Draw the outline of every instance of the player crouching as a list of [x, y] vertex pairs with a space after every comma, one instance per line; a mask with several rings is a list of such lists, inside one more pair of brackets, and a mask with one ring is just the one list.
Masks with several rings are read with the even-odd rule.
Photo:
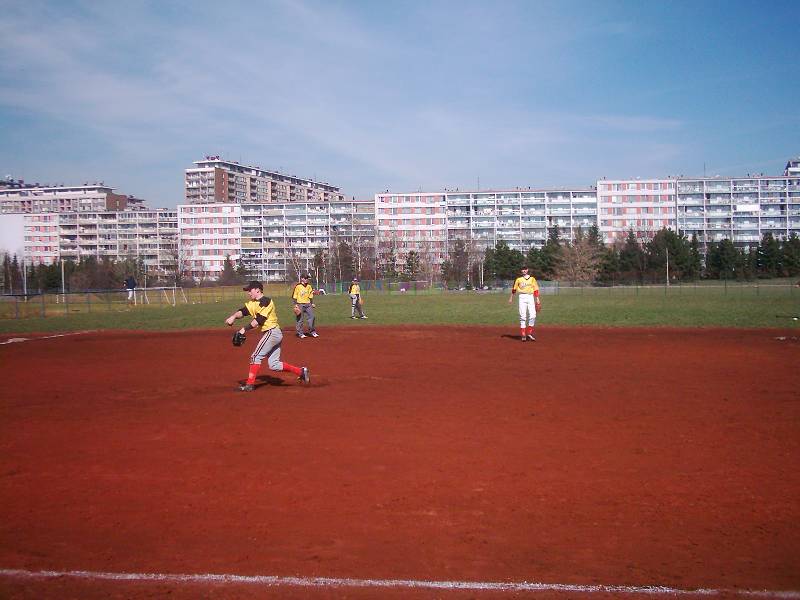
[[251, 321], [236, 332], [233, 337], [233, 345], [238, 346], [243, 344], [248, 330], [260, 327], [262, 336], [250, 358], [250, 364], [248, 376], [246, 383], [239, 386], [239, 391], [248, 392], [254, 391], [256, 378], [262, 362], [266, 356], [270, 370], [290, 372], [295, 374], [301, 382], [308, 384], [311, 380], [308, 367], [298, 367], [281, 361], [281, 344], [283, 336], [278, 323], [274, 302], [269, 298], [263, 295], [263, 285], [257, 281], [250, 281], [243, 289], [247, 294], [249, 299], [244, 306], [228, 317], [225, 322], [228, 326], [232, 326], [236, 320], [245, 316], [252, 317]]
[[541, 309], [541, 301], [539, 297], [539, 287], [535, 278], [528, 273], [529, 269], [526, 265], [521, 268], [521, 276], [515, 279], [508, 302], [512, 303], [514, 295], [518, 295], [521, 341], [536, 341], [534, 333], [534, 328], [536, 316]]

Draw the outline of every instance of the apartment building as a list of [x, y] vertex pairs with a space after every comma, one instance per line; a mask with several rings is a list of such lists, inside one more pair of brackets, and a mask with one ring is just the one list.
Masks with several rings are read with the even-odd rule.
[[455, 241], [461, 239], [474, 251], [482, 251], [501, 242], [507, 243], [510, 248], [525, 252], [532, 246], [541, 247], [546, 242], [549, 229], [557, 226], [563, 239], [572, 240], [579, 228], [586, 230], [597, 223], [597, 198], [595, 189], [571, 189], [567, 190], [513, 190], [462, 192], [409, 193], [401, 194], [384, 193], [375, 195], [376, 241], [379, 263], [384, 266], [394, 257], [396, 269], [402, 267], [409, 252], [413, 250], [420, 254], [423, 262], [435, 272], [439, 271]]
[[130, 196], [114, 193], [113, 189], [100, 183], [71, 186], [44, 186], [37, 183], [30, 184], [20, 180], [7, 179], [0, 181], [0, 214], [26, 213], [106, 211], [119, 210], [131, 210], [144, 205], [144, 201]]
[[597, 182], [597, 201], [600, 231], [607, 244], [623, 239], [631, 228], [644, 240], [651, 238], [660, 228], [667, 227], [689, 237], [695, 235], [704, 247], [709, 243], [730, 239], [736, 246], [744, 248], [756, 246], [766, 232], [779, 239], [786, 239], [793, 233], [800, 235], [800, 171], [793, 170], [800, 161], [788, 161], [784, 176], [772, 177], [767, 176], [731, 178], [710, 177], [643, 180], [602, 180]]
[[335, 246], [343, 240], [353, 251], [357, 268], [374, 269], [374, 249], [375, 229], [374, 206], [373, 201], [340, 201], [336, 202], [309, 202], [184, 205], [178, 206], [182, 265], [185, 273], [197, 280], [216, 279], [224, 267], [225, 262], [229, 257], [243, 264], [250, 276], [265, 281], [286, 281], [296, 277], [298, 272], [313, 269], [315, 255], [320, 252], [334, 252]]
[[623, 240], [631, 228], [642, 242], [651, 239], [656, 232], [665, 227], [677, 230], [676, 181], [672, 179], [649, 179], [645, 180], [599, 180], [596, 186], [596, 196], [599, 231], [606, 244], [611, 244]]
[[218, 156], [207, 156], [204, 160], [194, 161], [195, 168], [185, 169], [185, 200], [187, 204], [224, 203], [238, 204], [255, 203], [324, 202], [335, 202], [345, 200], [339, 189], [325, 182], [315, 181], [281, 173], [222, 159]]
[[85, 211], [36, 213], [24, 215], [24, 229], [25, 261], [30, 264], [51, 264], [62, 259], [78, 261], [87, 257], [119, 259], [133, 258], [141, 259], [146, 271], [154, 276], [169, 276], [174, 270], [178, 249], [177, 211], [165, 209], [150, 210], [142, 209], [127, 211]]

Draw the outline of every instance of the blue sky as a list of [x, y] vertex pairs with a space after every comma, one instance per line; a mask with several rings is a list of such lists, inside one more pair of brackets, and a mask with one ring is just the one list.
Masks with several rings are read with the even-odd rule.
[[800, 40], [796, 0], [750, 1], [447, 1], [347, 2], [325, 1], [194, 2], [0, 0], [0, 175], [53, 184], [103, 181], [120, 192], [145, 198], [151, 206], [174, 206], [183, 200], [183, 170], [207, 154], [333, 183], [349, 197], [368, 200], [375, 192], [454, 189], [587, 186], [602, 178], [710, 175], [780, 174], [788, 157], [800, 155]]

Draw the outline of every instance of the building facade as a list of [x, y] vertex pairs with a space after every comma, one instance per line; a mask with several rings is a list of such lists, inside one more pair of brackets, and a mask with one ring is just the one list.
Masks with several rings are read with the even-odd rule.
[[164, 209], [159, 210], [56, 212], [24, 214], [24, 227], [25, 261], [29, 264], [52, 264], [62, 259], [77, 261], [89, 257], [119, 260], [131, 258], [141, 260], [146, 272], [154, 276], [169, 276], [174, 270], [178, 249], [177, 211]]
[[178, 207], [180, 238], [180, 260], [184, 274], [199, 281], [218, 278], [228, 258], [242, 264], [250, 276], [265, 281], [286, 281], [294, 279], [300, 271], [313, 271], [317, 253], [335, 253], [338, 242], [346, 242], [352, 250], [357, 271], [372, 270], [374, 262], [375, 221], [372, 201], [335, 201], [322, 202], [247, 203], [243, 204], [220, 203], [182, 205]]
[[218, 156], [207, 156], [204, 160], [194, 161], [195, 167], [185, 170], [185, 200], [186, 204], [228, 203], [235, 204], [258, 203], [333, 202], [345, 200], [339, 189], [325, 182], [319, 182], [288, 175], [222, 159]]
[[424, 267], [434, 274], [439, 273], [442, 265], [456, 240], [462, 240], [472, 252], [481, 252], [504, 241], [510, 248], [525, 252], [532, 246], [541, 247], [546, 242], [549, 230], [557, 226], [563, 240], [573, 240], [578, 229], [586, 230], [597, 223], [597, 197], [594, 189], [572, 189], [568, 190], [517, 190], [416, 193], [397, 194], [385, 193], [375, 195], [376, 243], [379, 265], [385, 270], [393, 260], [395, 270], [401, 270], [409, 253], [413, 250], [419, 254]]
[[800, 173], [793, 174], [790, 160], [783, 176], [773, 177], [766, 176], [731, 178], [687, 178], [644, 180], [602, 180], [597, 182], [597, 201], [600, 231], [606, 243], [614, 243], [623, 239], [631, 228], [640, 238], [649, 239], [660, 229], [666, 227], [690, 238], [695, 235], [704, 249], [710, 243], [728, 239], [741, 248], [756, 247], [766, 232], [783, 241], [793, 234], [800, 234]]
[[75, 186], [44, 186], [6, 179], [0, 182], [0, 214], [27, 213], [106, 211], [134, 209], [144, 205], [143, 200], [128, 196], [114, 193], [113, 188], [99, 184]]

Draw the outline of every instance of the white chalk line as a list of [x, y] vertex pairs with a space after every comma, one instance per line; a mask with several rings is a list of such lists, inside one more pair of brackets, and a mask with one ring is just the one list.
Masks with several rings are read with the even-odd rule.
[[321, 577], [214, 574], [121, 573], [85, 571], [34, 571], [19, 569], [0, 569], [0, 577], [19, 579], [42, 579], [68, 577], [95, 580], [122, 581], [148, 581], [172, 583], [225, 583], [258, 585], [272, 587], [284, 586], [330, 588], [395, 588], [485, 591], [607, 593], [665, 595], [736, 595], [754, 597], [795, 599], [800, 598], [800, 591], [745, 590], [704, 588], [694, 589], [684, 589], [658, 585], [638, 586], [596, 584], [592, 585], [528, 582], [437, 581], [393, 579], [364, 579]]
[[21, 338], [11, 338], [7, 340], [0, 342], [0, 345], [15, 343], [20, 343], [28, 341], [32, 341], [62, 337], [73, 335], [79, 335], [93, 332], [91, 329], [86, 331], [82, 331], [59, 334], [29, 338], [19, 337]]

